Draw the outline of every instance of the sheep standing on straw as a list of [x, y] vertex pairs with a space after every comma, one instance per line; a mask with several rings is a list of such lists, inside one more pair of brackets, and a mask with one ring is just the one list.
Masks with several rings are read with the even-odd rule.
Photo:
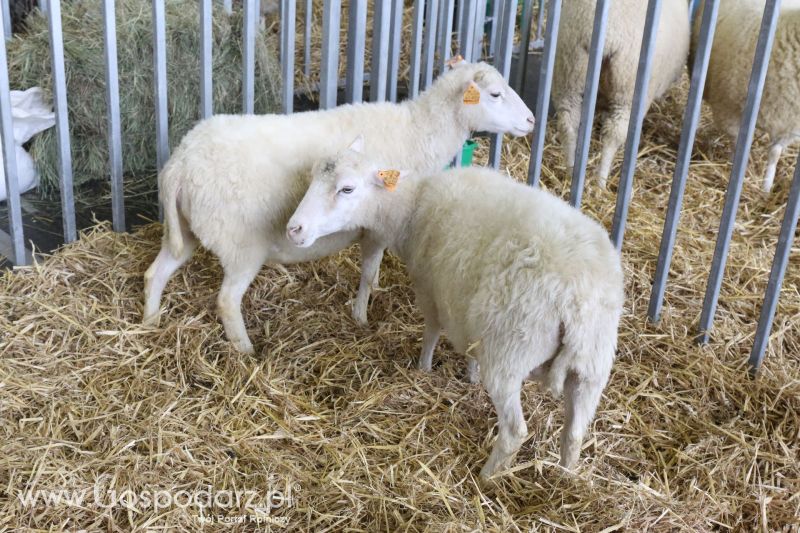
[[253, 352], [241, 311], [241, 297], [265, 262], [285, 264], [317, 259], [331, 254], [360, 239], [363, 260], [361, 281], [353, 313], [356, 320], [364, 324], [370, 288], [376, 279], [384, 247], [358, 231], [339, 232], [320, 240], [314, 247], [300, 250], [285, 238], [286, 223], [308, 187], [310, 167], [321, 158], [331, 156], [362, 131], [371, 137], [365, 152], [392, 164], [419, 171], [433, 171], [443, 168], [454, 157], [473, 130], [526, 135], [533, 129], [534, 115], [496, 69], [484, 63], [460, 65], [445, 73], [415, 101], [348, 105], [329, 110], [287, 115], [246, 116], [220, 115], [201, 122], [185, 136], [159, 176], [161, 196], [166, 218], [166, 232], [160, 253], [145, 274], [144, 322], [153, 323], [158, 320], [161, 295], [168, 280], [191, 256], [200, 243], [217, 255], [225, 272], [218, 298], [218, 312], [228, 337], [239, 351]]
[[503, 468], [517, 452], [528, 434], [519, 394], [524, 380], [530, 376], [543, 380], [556, 395], [565, 392], [565, 425], [561, 439], [561, 464], [569, 469], [577, 463], [583, 438], [609, 376], [616, 350], [618, 325], [624, 300], [623, 274], [620, 257], [602, 226], [547, 192], [520, 184], [488, 169], [464, 168], [430, 176], [403, 177], [400, 171], [374, 163], [360, 153], [360, 141], [334, 159], [317, 164], [309, 189], [287, 226], [287, 236], [304, 250], [334, 232], [364, 230], [405, 260], [425, 322], [419, 368], [430, 371], [433, 351], [443, 328], [458, 353], [469, 353], [480, 365], [480, 375], [498, 414], [499, 435], [480, 477], [488, 478]]

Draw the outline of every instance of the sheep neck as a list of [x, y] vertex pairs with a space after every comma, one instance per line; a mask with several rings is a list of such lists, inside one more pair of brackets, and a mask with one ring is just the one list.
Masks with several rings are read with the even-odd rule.
[[451, 158], [457, 155], [466, 140], [470, 138], [471, 130], [469, 124], [461, 111], [464, 106], [460, 97], [460, 93], [454, 85], [447, 79], [433, 85], [416, 100], [409, 102], [411, 121], [415, 129], [411, 131], [416, 142], [425, 142], [428, 153], [447, 154], [446, 159], [434, 162], [436, 166], [440, 167], [449, 162]]
[[428, 178], [424, 176], [413, 175], [404, 179], [395, 191], [381, 195], [380, 199], [373, 204], [374, 210], [369, 216], [370, 224], [365, 224], [368, 231], [396, 253], [404, 260], [408, 259], [409, 247], [413, 242], [412, 229], [412, 224], [418, 202], [418, 193], [422, 182]]

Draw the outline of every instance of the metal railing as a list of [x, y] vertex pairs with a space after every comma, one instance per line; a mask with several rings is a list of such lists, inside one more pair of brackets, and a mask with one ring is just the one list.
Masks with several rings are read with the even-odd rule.
[[[540, 178], [562, 4], [562, 0], [537, 1], [415, 0], [411, 14], [412, 31], [406, 94], [413, 99], [444, 69], [453, 47], [468, 60], [490, 59], [508, 79], [510, 75], [515, 32], [520, 31], [519, 57], [526, 56], [533, 35], [541, 52], [535, 125], [527, 182], [536, 187]], [[368, 80], [370, 101], [397, 101], [404, 4], [403, 0], [373, 0], [373, 37], [367, 44], [367, 0], [350, 0], [347, 15], [345, 102], [362, 102], [364, 82]], [[724, 270], [780, 10], [780, 0], [766, 0], [746, 102], [733, 159], [733, 165], [702, 310], [698, 341], [708, 342], [719, 297]], [[706, 80], [720, 0], [691, 1], [692, 13], [702, 1], [703, 10], [675, 169], [647, 314], [653, 322], [660, 318]], [[622, 248], [646, 105], [646, 97], [662, 0], [648, 0], [648, 5], [611, 237], [618, 250]], [[39, 4], [49, 23], [64, 242], [76, 239], [70, 142], [59, 0]], [[113, 0], [103, 0], [103, 9], [113, 227], [119, 232], [125, 229], [117, 54]], [[570, 196], [571, 205], [580, 207], [611, 0], [598, 0], [595, 12]], [[794, 176], [750, 360], [755, 369], [763, 359], [800, 211], [800, 164]], [[10, 235], [5, 236], [15, 265], [31, 261], [25, 248], [13, 142], [5, 42], [0, 41], [0, 128], [7, 186]], [[338, 104], [341, 14], [342, 0], [322, 0], [322, 54], [319, 91], [320, 108], [327, 109]], [[157, 166], [161, 168], [169, 156], [168, 130], [165, 19], [164, 0], [152, 0], [156, 115]], [[280, 0], [280, 50], [283, 79], [282, 107], [285, 113], [293, 112], [297, 0]], [[255, 36], [260, 9], [258, 0], [242, 0], [244, 15], [243, 93], [242, 112], [253, 113], [254, 100]], [[212, 115], [212, 2], [200, 0], [200, 35], [201, 117]], [[303, 8], [303, 72], [310, 74], [313, 0], [305, 0]], [[492, 136], [489, 164], [499, 166], [502, 137]], [[3, 0], [0, 15], [6, 38], [10, 38], [8, 0]], [[521, 90], [526, 78], [527, 60], [522, 62], [512, 85]], [[372, 48], [371, 72], [366, 76], [364, 54], [369, 43]], [[230, 0], [222, 2], [228, 14], [234, 7]]]

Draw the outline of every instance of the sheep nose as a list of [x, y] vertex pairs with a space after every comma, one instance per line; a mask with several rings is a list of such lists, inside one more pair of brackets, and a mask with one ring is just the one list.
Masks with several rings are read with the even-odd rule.
[[527, 119], [527, 121], [532, 127], [535, 123], [535, 119], [533, 114], [531, 114]]
[[287, 234], [290, 238], [299, 234], [302, 232], [302, 225], [298, 224], [293, 224], [295, 225], [289, 225], [287, 229]]

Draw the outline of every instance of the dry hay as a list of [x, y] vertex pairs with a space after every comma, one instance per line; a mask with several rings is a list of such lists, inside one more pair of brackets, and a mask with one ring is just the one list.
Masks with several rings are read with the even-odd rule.
[[[233, 353], [213, 312], [221, 270], [210, 254], [199, 253], [168, 286], [161, 329], [140, 327], [142, 275], [159, 248], [160, 228], [153, 224], [134, 234], [114, 234], [103, 224], [38, 265], [7, 273], [0, 280], [0, 389], [4, 434], [0, 450], [0, 527], [46, 529], [196, 528], [197, 508], [143, 509], [53, 506], [23, 507], [16, 491], [66, 488], [91, 490], [96, 480], [117, 490], [220, 490], [292, 491], [292, 501], [273, 510], [272, 518], [289, 520], [287, 530], [416, 531], [644, 530], [663, 531], [796, 531], [800, 524], [800, 358], [800, 269], [790, 265], [766, 362], [758, 380], [749, 379], [745, 366], [788, 187], [790, 157], [783, 159], [775, 193], [765, 197], [754, 172], [747, 179], [712, 344], [699, 349], [692, 341], [728, 174], [730, 142], [715, 137], [705, 118], [692, 170], [662, 323], [652, 326], [644, 318], [675, 154], [685, 87], [648, 115], [625, 248], [628, 303], [621, 330], [618, 360], [574, 476], [556, 467], [562, 408], [532, 383], [525, 386], [523, 402], [530, 434], [511, 472], [482, 488], [475, 482], [494, 435], [495, 415], [483, 389], [464, 382], [464, 360], [442, 345], [430, 375], [414, 369], [423, 326], [402, 267], [393, 257], [384, 262], [382, 286], [370, 307], [371, 327], [359, 329], [346, 312], [359, 276], [354, 250], [312, 264], [265, 268], [245, 297], [245, 313], [258, 349], [255, 357]], [[557, 144], [547, 143], [543, 185], [562, 196], [568, 189]], [[588, 211], [609, 225], [615, 197], [589, 180], [585, 202]], [[518, 180], [527, 172], [528, 140], [514, 140], [503, 147], [504, 164]], [[234, 516], [255, 512], [242, 506], [214, 511]], [[234, 531], [255, 529], [251, 523], [211, 528]], [[485, 142], [477, 157], [486, 159]]]
[[[63, 2], [62, 14], [69, 115], [74, 176], [79, 195], [87, 192], [78, 186], [86, 183], [107, 181], [109, 174], [103, 24], [100, 0]], [[150, 3], [137, 0], [116, 1], [117, 36], [123, 157], [126, 180], [146, 180], [155, 190], [154, 173], [156, 165], [155, 121], [153, 79], [152, 9]], [[199, 3], [186, 0], [169, 0], [166, 4], [166, 27], [169, 133], [170, 143], [173, 148], [200, 117], [200, 62]], [[240, 9], [229, 17], [218, 4], [214, 9], [212, 55], [214, 109], [218, 113], [234, 113], [241, 111], [242, 93], [242, 14]], [[25, 21], [26, 31], [15, 36], [9, 44], [8, 57], [12, 88], [24, 88], [39, 85], [52, 90], [52, 80], [47, 20], [36, 10]], [[255, 112], [277, 112], [280, 108], [281, 78], [274, 37], [259, 29], [256, 40]], [[59, 162], [55, 128], [35, 137], [31, 149], [41, 174], [40, 192], [49, 197], [57, 195]]]

